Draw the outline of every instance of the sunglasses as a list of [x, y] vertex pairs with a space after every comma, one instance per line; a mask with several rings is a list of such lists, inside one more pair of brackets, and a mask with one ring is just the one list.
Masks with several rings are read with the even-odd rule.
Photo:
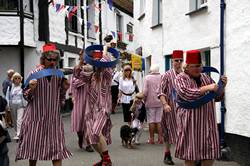
[[17, 77], [13, 79], [19, 79], [20, 80], [22, 78]]
[[177, 59], [173, 61], [177, 62], [183, 62], [183, 60], [181, 59]]
[[126, 72], [127, 71], [132, 71], [129, 69], [125, 69], [124, 71]]
[[58, 60], [54, 58], [46, 58], [49, 62], [53, 62], [52, 61], [56, 62]]

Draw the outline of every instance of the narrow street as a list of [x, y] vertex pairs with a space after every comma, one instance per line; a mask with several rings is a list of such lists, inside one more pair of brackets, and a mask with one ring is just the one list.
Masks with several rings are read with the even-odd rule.
[[[119, 134], [120, 126], [123, 124], [122, 119], [122, 113], [119, 108], [119, 112], [112, 116], [113, 127], [112, 134], [112, 140], [113, 142], [109, 149], [114, 166], [164, 166], [163, 162], [163, 145], [152, 145], [146, 144], [149, 135], [147, 127], [145, 128], [141, 140], [141, 144], [134, 149], [128, 149], [124, 148], [121, 144], [121, 140]], [[62, 161], [64, 166], [92, 166], [94, 162], [99, 161], [99, 156], [95, 153], [89, 153], [78, 148], [76, 134], [73, 134], [70, 129], [70, 115], [64, 115], [63, 118], [64, 123], [66, 144], [69, 150], [73, 153], [73, 157], [71, 159]], [[27, 166], [29, 161], [21, 161], [15, 162], [16, 147], [17, 143], [13, 142], [8, 144], [10, 161], [10, 166]], [[215, 166], [240, 166], [234, 162], [222, 162], [216, 161]], [[36, 165], [41, 166], [47, 166], [52, 165], [51, 162], [40, 162]], [[183, 165], [181, 160], [174, 158], [174, 163], [175, 161], [176, 166], [180, 166]], [[10, 131], [12, 138], [14, 134], [12, 128]]]

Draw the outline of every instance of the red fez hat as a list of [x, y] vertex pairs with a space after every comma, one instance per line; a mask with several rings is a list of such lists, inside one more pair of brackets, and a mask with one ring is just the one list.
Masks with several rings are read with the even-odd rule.
[[53, 51], [57, 51], [56, 45], [51, 43], [48, 43], [44, 45], [43, 48], [43, 52]]
[[181, 50], [174, 50], [172, 55], [172, 59], [183, 59], [183, 51]]
[[189, 50], [191, 51], [187, 51], [186, 54], [186, 64], [201, 64], [201, 55], [199, 50]]

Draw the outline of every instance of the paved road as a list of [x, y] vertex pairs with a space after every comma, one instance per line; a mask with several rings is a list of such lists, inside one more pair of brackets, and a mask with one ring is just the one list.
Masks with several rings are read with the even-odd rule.
[[[149, 145], [145, 143], [147, 141], [149, 134], [147, 128], [143, 133], [141, 140], [142, 144], [134, 149], [126, 149], [121, 145], [121, 141], [119, 135], [119, 130], [121, 125], [123, 124], [122, 119], [122, 114], [120, 110], [118, 113], [112, 116], [113, 125], [112, 134], [112, 139], [113, 143], [109, 147], [109, 149], [114, 166], [164, 166], [163, 161], [162, 163], [163, 157], [163, 145]], [[71, 159], [62, 161], [64, 166], [92, 166], [93, 163], [99, 160], [99, 156], [95, 153], [89, 153], [79, 149], [77, 145], [77, 136], [70, 131], [70, 116], [64, 116], [63, 120], [64, 122], [65, 133], [66, 143], [69, 150], [73, 153], [73, 157]], [[29, 162], [25, 161], [19, 161], [15, 163], [16, 144], [17, 143], [13, 142], [8, 145], [10, 150], [9, 155], [11, 162], [10, 166], [27, 166]], [[215, 166], [240, 166], [236, 163], [232, 162], [220, 162], [216, 161]], [[52, 165], [51, 162], [42, 161], [37, 164], [39, 166], [47, 166]], [[174, 158], [174, 162], [176, 163], [176, 166], [180, 166], [183, 165], [183, 162], [179, 160]], [[11, 129], [10, 133], [13, 137], [13, 132]]]

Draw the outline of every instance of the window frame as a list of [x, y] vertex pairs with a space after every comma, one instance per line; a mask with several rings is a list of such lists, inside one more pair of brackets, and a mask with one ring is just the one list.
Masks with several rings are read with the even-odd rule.
[[146, 1], [147, 0], [140, 0], [139, 5], [140, 5], [139, 8], [139, 15], [138, 20], [141, 21], [145, 16]]
[[[152, 24], [151, 29], [153, 29], [157, 27], [162, 26], [162, 19], [163, 15], [162, 4], [162, 0], [155, 0], [157, 1], [153, 1], [153, 5], [152, 8], [153, 6], [152, 13]], [[155, 22], [154, 18], [157, 18], [157, 21]], [[156, 7], [156, 9], [154, 5], [158, 6]], [[154, 10], [157, 9], [157, 11]]]
[[189, 0], [189, 12], [185, 14], [187, 15], [191, 15], [198, 12], [206, 10], [208, 8], [207, 3], [208, 3], [207, 1], [209, 0]]
[[[79, 31], [78, 24], [78, 20], [77, 16], [76, 16], [74, 14], [69, 22], [69, 19], [68, 18], [66, 19], [67, 23], [67, 27], [65, 28], [69, 29], [67, 30], [74, 33], [78, 33]], [[77, 6], [78, 1], [76, 0], [65, 0], [65, 5], [73, 6]], [[76, 14], [77, 15], [77, 12]]]
[[[130, 23], [128, 23], [127, 26], [127, 33], [129, 34], [133, 34], [133, 25]], [[129, 30], [130, 29], [132, 30]]]

